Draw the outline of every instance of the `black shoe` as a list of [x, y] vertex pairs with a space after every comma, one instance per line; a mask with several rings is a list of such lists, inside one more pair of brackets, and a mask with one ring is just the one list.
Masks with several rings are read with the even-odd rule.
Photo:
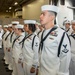
[[5, 61], [5, 59], [2, 59], [2, 61]]
[[12, 74], [13, 70], [6, 69], [7, 72], [11, 72]]
[[8, 66], [9, 64], [2, 63], [5, 65], [3, 66]]

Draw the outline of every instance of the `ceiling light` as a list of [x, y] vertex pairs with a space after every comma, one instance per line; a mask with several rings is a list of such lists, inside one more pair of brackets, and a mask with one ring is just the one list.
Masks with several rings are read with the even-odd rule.
[[17, 11], [17, 9], [14, 10]]
[[15, 2], [14, 5], [17, 5], [18, 3], [19, 2]]
[[8, 12], [8, 10], [5, 11]]
[[12, 9], [12, 7], [9, 7], [9, 9]]

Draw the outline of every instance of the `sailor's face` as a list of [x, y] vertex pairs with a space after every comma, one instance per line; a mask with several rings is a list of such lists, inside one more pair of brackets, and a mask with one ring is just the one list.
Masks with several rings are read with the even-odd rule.
[[12, 28], [14, 31], [16, 24], [13, 25], [12, 23]]
[[68, 30], [70, 27], [70, 23], [66, 23], [65, 26]]
[[26, 23], [24, 26], [24, 29], [27, 33], [28, 31], [28, 25]]
[[43, 11], [40, 16], [40, 21], [41, 25], [45, 26], [46, 24], [50, 22], [51, 16], [49, 12], [47, 11]]
[[18, 33], [18, 28], [15, 28], [14, 31], [17, 35]]
[[7, 28], [4, 28], [4, 31], [7, 31]]
[[75, 32], [75, 23], [72, 23], [72, 28]]

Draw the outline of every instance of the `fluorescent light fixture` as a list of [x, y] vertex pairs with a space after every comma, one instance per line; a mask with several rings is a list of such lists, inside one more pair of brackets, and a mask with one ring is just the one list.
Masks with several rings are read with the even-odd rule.
[[75, 9], [75, 7], [66, 6], [68, 7], [66, 8]]

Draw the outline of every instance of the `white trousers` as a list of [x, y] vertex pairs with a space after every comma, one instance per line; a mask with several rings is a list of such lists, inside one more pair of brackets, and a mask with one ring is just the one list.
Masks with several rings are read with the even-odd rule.
[[13, 73], [12, 71], [13, 75], [18, 75], [16, 65], [14, 57], [13, 60], [13, 66], [12, 64], [13, 68]]
[[16, 63], [15, 59], [13, 59], [13, 74], [16, 75], [24, 75], [24, 71], [21, 63]]
[[13, 61], [12, 56], [11, 50], [9, 51], [8, 52], [8, 59], [9, 67], [8, 65], [10, 71], [11, 69], [12, 71], [12, 59]]

